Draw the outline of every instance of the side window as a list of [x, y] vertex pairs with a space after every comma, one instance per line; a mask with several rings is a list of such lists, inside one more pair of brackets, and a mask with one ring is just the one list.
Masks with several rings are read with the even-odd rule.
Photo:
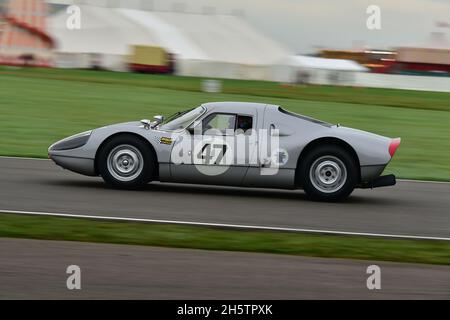
[[244, 133], [253, 128], [253, 118], [249, 116], [245, 116], [239, 115], [237, 116], [236, 129], [237, 130], [242, 130]]
[[216, 114], [212, 116], [207, 118], [203, 123], [203, 133], [204, 131], [213, 129], [218, 130], [222, 132], [222, 134], [225, 134], [227, 129], [234, 130], [236, 121], [236, 116], [231, 114]]

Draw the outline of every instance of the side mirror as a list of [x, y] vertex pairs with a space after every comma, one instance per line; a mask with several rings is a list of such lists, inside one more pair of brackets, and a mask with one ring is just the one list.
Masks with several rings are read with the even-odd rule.
[[164, 116], [160, 115], [156, 115], [158, 116], [154, 116], [153, 120], [155, 120], [152, 123], [152, 129], [156, 127], [160, 124], [164, 122]]
[[143, 126], [146, 130], [149, 130], [151, 126], [151, 121], [147, 119], [144, 119], [140, 121]]
[[162, 124], [160, 123], [164, 122], [164, 116], [160, 115], [155, 115], [153, 119], [156, 124], [157, 125]]

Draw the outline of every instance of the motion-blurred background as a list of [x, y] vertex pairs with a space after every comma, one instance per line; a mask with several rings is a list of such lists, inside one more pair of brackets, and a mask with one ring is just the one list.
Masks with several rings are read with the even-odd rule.
[[[400, 177], [445, 180], [450, 179], [450, 143], [439, 138], [449, 136], [450, 110], [450, 0], [347, 1], [305, 0], [186, 1], [54, 0], [0, 0], [0, 74], [1, 154], [44, 157], [46, 148], [51, 142], [72, 133], [112, 122], [138, 119], [160, 113], [167, 114], [208, 101], [223, 100], [257, 101], [284, 105], [294, 111], [390, 136], [403, 136], [404, 143], [393, 168]], [[33, 123], [23, 126], [24, 119], [33, 119]]]
[[[424, 79], [418, 83], [405, 77], [392, 79], [388, 77], [364, 73], [437, 76], [448, 76], [450, 72], [450, 43], [447, 36], [450, 30], [450, 1], [379, 1], [378, 29], [373, 30], [366, 23], [373, 8], [361, 1], [345, 1], [341, 4], [323, 1], [231, 1], [221, 2], [191, 1], [187, 2], [98, 0], [84, 1], [52, 0], [46, 3], [42, 0], [3, 0], [0, 58], [1, 64], [47, 66], [61, 68], [97, 68], [116, 71], [135, 71], [157, 73], [174, 73], [178, 75], [307, 83], [394, 87], [416, 89], [450, 90], [449, 80], [434, 81]], [[70, 7], [74, 3], [78, 8]]]

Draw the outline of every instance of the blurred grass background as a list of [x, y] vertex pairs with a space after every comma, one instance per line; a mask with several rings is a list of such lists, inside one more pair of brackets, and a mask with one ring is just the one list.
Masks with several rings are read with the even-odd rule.
[[0, 237], [91, 242], [141, 245], [198, 249], [270, 253], [333, 258], [340, 258], [435, 264], [450, 265], [450, 241], [392, 239], [356, 236], [346, 236], [266, 231], [234, 230], [220, 228], [200, 227], [176, 225], [92, 220], [54, 217], [15, 215], [0, 213]]
[[327, 121], [392, 137], [402, 136], [403, 142], [388, 170], [402, 178], [437, 180], [450, 180], [450, 93], [441, 93], [398, 90], [320, 86], [292, 87], [270, 82], [223, 80], [223, 94], [201, 93], [201, 79], [197, 78], [74, 70], [0, 68], [0, 155], [36, 157], [46, 157], [48, 145], [62, 138], [86, 130], [114, 123], [149, 118], [156, 114], [167, 115], [211, 101], [243, 101], [279, 104], [292, 111], [301, 113]]

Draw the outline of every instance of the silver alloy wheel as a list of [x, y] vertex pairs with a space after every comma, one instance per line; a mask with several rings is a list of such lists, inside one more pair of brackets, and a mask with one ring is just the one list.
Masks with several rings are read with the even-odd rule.
[[107, 163], [108, 172], [116, 179], [122, 182], [128, 182], [133, 180], [137, 178], [142, 172], [144, 166], [144, 162], [143, 157], [140, 151], [135, 147], [131, 145], [118, 145], [108, 154]]
[[336, 157], [332, 156], [323, 156], [314, 161], [310, 169], [310, 180], [314, 187], [321, 192], [326, 193], [333, 193], [339, 191], [345, 184], [347, 180], [347, 169], [345, 165], [341, 160]]

